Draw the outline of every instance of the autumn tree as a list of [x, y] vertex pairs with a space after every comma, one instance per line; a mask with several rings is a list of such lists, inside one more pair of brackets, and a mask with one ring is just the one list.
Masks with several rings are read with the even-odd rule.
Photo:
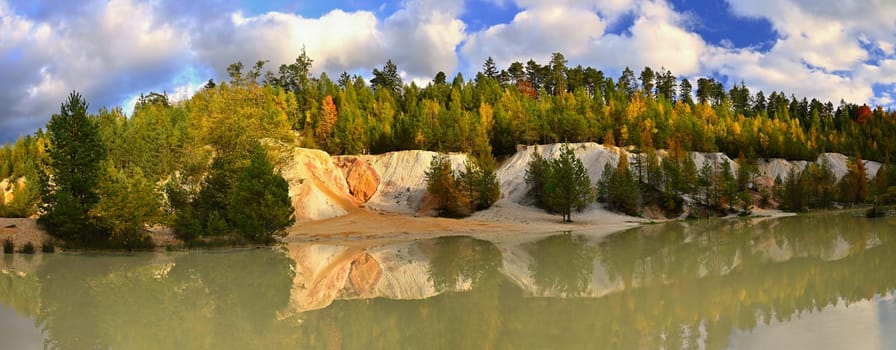
[[469, 198], [462, 193], [457, 179], [451, 166], [450, 160], [444, 156], [437, 156], [432, 159], [429, 169], [425, 172], [428, 193], [434, 197], [437, 203], [436, 210], [439, 216], [456, 218], [468, 216], [471, 212], [469, 203]]
[[131, 170], [119, 170], [107, 163], [106, 171], [97, 189], [101, 199], [91, 211], [92, 216], [96, 217], [99, 225], [110, 234], [109, 239], [117, 244], [129, 249], [151, 247], [152, 243], [147, 226], [162, 222], [162, 213], [161, 209], [162, 197], [156, 189], [154, 182], [146, 178], [138, 167]]
[[333, 133], [337, 123], [338, 113], [335, 105], [332, 96], [328, 95], [322, 100], [321, 107], [320, 121], [315, 131], [315, 135], [318, 145], [328, 152], [336, 153], [333, 140]]
[[868, 192], [868, 188], [867, 173], [864, 162], [860, 154], [856, 154], [854, 158], [850, 160], [847, 166], [848, 170], [847, 174], [841, 179], [838, 185], [840, 192], [840, 199], [845, 202], [852, 203], [863, 203], [867, 200]]

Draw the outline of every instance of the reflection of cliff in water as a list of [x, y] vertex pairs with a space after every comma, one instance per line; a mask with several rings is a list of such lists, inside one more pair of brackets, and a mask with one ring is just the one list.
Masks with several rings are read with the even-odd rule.
[[568, 233], [530, 241], [492, 242], [465, 237], [448, 237], [368, 247], [294, 243], [284, 248], [241, 251], [88, 256], [62, 254], [0, 260], [0, 304], [34, 319], [49, 339], [50, 348], [451, 348], [672, 348], [702, 344], [711, 349], [726, 347], [732, 329], [749, 330], [773, 320], [785, 321], [842, 302], [853, 303], [896, 289], [896, 222], [870, 220], [841, 215], [834, 217], [800, 217], [754, 222], [745, 220], [682, 222], [648, 226], [600, 239]]
[[669, 284], [699, 278], [727, 275], [739, 269], [808, 258], [823, 261], [836, 261], [881, 244], [883, 232], [889, 225], [879, 227], [865, 220], [842, 216], [850, 225], [831, 225], [829, 219], [806, 217], [778, 220], [714, 220], [647, 226], [601, 239], [566, 233], [527, 242], [490, 242], [468, 237], [445, 237], [429, 240], [411, 241], [367, 248], [314, 244], [294, 244], [289, 247], [289, 255], [297, 264], [292, 296], [295, 311], [303, 311], [325, 307], [335, 300], [361, 298], [424, 299], [449, 291], [467, 291], [486, 275], [499, 273], [530, 296], [549, 297], [598, 297], [636, 287]]
[[[311, 343], [316, 346], [332, 345], [332, 340], [352, 348], [369, 345], [375, 348], [417, 346], [443, 348], [494, 347], [507, 348], [671, 348], [704, 346], [711, 349], [725, 348], [732, 329], [749, 330], [773, 320], [786, 322], [806, 312], [814, 312], [839, 303], [856, 303], [896, 289], [896, 275], [891, 272], [896, 263], [896, 224], [846, 216], [831, 218], [809, 216], [767, 221], [715, 220], [648, 226], [602, 239], [563, 234], [532, 242], [494, 244], [502, 260], [497, 274], [484, 274], [477, 286], [456, 285], [465, 293], [449, 293], [413, 302], [348, 300], [299, 316], [311, 334], [336, 327], [334, 339]], [[417, 277], [414, 281], [430, 284], [431, 280]], [[476, 241], [469, 238], [451, 238], [458, 241]], [[369, 325], [360, 329], [350, 328], [358, 324]], [[427, 241], [406, 244], [431, 245]]]

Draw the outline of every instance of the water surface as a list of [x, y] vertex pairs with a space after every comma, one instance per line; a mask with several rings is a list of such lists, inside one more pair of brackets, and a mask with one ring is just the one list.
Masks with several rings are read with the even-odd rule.
[[37, 256], [2, 256], [0, 266], [0, 348], [123, 349], [191, 348], [208, 349], [301, 348], [392, 349], [699, 348], [703, 349], [830, 348], [896, 349], [896, 219], [864, 219], [839, 213], [768, 220], [714, 220], [650, 225], [602, 238], [567, 233], [485, 240], [462, 236], [371, 245], [301, 243], [270, 249], [226, 251], [124, 254], [60, 254]]

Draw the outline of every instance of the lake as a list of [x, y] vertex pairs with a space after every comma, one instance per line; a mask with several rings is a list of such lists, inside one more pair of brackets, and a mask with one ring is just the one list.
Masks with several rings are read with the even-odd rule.
[[649, 225], [601, 238], [583, 234], [523, 235], [490, 240], [459, 236], [396, 242], [293, 243], [269, 249], [121, 254], [3, 255], [0, 265], [0, 348], [123, 349], [595, 349], [697, 348], [702, 349], [819, 349], [828, 348], [895, 349], [896, 340], [896, 218], [864, 219], [849, 212], [770, 219], [705, 220]]

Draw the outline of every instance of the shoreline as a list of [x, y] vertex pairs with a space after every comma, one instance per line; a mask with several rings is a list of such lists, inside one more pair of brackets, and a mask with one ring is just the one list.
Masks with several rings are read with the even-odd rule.
[[[628, 216], [607, 211], [597, 204], [592, 204], [581, 213], [574, 214], [572, 223], [562, 222], [560, 216], [549, 214], [540, 209], [502, 200], [487, 210], [478, 212], [467, 218], [454, 219], [367, 209], [359, 209], [344, 215], [326, 219], [299, 221], [286, 230], [287, 235], [279, 239], [280, 243], [325, 243], [355, 246], [366, 246], [391, 242], [435, 238], [445, 236], [467, 236], [494, 241], [525, 241], [563, 232], [569, 232], [596, 238], [601, 238], [639, 226], [683, 220], [679, 218], [656, 220]], [[25, 243], [31, 242], [35, 247], [35, 254], [39, 254], [42, 243], [54, 238], [38, 226], [34, 218], [0, 218], [0, 241], [12, 238], [17, 255]], [[157, 226], [149, 231], [158, 251], [179, 246], [183, 243], [175, 238], [170, 228]], [[796, 215], [778, 210], [754, 209], [751, 218], [772, 219]], [[720, 219], [728, 219], [737, 217], [720, 217]]]

